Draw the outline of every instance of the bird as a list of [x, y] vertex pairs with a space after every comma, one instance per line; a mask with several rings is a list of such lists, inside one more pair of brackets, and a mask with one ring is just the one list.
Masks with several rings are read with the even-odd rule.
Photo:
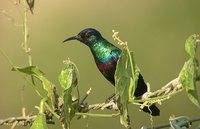
[[[114, 75], [115, 77], [115, 72], [117, 64], [117, 62], [119, 59], [122, 53], [122, 50], [111, 43], [103, 37], [99, 31], [93, 28], [86, 28], [78, 33], [77, 35], [73, 36], [70, 37], [64, 40], [63, 43], [73, 40], [77, 40], [82, 43], [89, 47], [90, 50], [93, 56], [97, 67], [104, 77], [114, 86], [115, 86], [115, 80]], [[143, 77], [140, 72], [137, 84], [134, 94], [135, 97], [139, 97], [143, 95], [146, 91], [147, 93], [147, 86], [145, 82], [144, 81]], [[155, 104], [154, 104], [149, 107], [144, 107], [142, 110], [147, 113], [148, 113], [153, 116], [158, 116], [160, 115], [160, 111], [156, 106]]]

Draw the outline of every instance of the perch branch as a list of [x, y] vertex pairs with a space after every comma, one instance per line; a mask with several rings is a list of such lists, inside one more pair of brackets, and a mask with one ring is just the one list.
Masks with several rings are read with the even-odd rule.
[[[132, 99], [129, 100], [129, 102], [137, 105], [141, 105], [141, 109], [145, 106], [152, 105], [150, 104], [156, 103], [160, 103], [160, 102], [170, 98], [171, 96], [176, 94], [177, 93], [182, 91], [183, 89], [183, 87], [179, 80], [178, 76], [177, 78], [176, 78], [172, 80], [168, 83], [159, 89], [153, 92], [148, 91], [142, 96]], [[117, 103], [116, 105], [116, 100], [112, 99], [110, 101], [106, 102], [100, 103], [89, 105], [85, 104], [85, 106], [82, 102], [81, 108], [85, 110], [81, 110], [83, 111], [87, 111], [87, 112], [91, 110], [104, 110], [105, 108], [109, 109], [118, 110]], [[140, 102], [145, 102], [142, 104], [140, 104]], [[87, 93], [86, 96], [88, 96]]]
[[[0, 120], [0, 125], [14, 125], [12, 124], [17, 123], [17, 125], [25, 126], [30, 125], [32, 124], [35, 119], [36, 119], [37, 115], [32, 115], [34, 116], [23, 116], [11, 117], [3, 119]], [[52, 120], [48, 119], [46, 120], [47, 124], [55, 124]]]
[[[179, 78], [176, 78], [171, 81], [158, 90], [157, 90], [153, 92], [148, 91], [142, 96], [134, 99], [130, 99], [129, 102], [134, 104], [141, 105], [140, 109], [141, 108], [143, 108], [145, 106], [147, 106], [153, 103], [164, 101], [164, 100], [169, 99], [169, 97], [181, 91], [182, 91], [183, 88], [180, 82], [179, 83]], [[96, 110], [103, 110], [107, 108], [107, 109], [114, 110], [114, 111], [118, 110], [117, 104], [115, 99], [111, 99], [108, 101], [100, 103], [88, 105], [86, 101], [85, 103], [86, 98], [90, 95], [91, 89], [89, 89], [86, 93], [85, 97], [80, 101], [83, 103], [79, 103], [79, 108], [77, 114], [76, 112], [76, 116], [84, 116], [103, 117], [114, 117], [119, 115], [118, 113], [106, 114], [96, 114], [88, 113], [89, 111]], [[29, 125], [35, 120], [36, 116], [37, 115], [32, 115], [34, 116], [28, 116], [10, 117], [5, 119], [1, 119], [0, 121], [0, 125], [7, 125], [12, 124], [17, 122], [17, 125], [22, 125], [24, 126]], [[52, 114], [49, 111], [49, 113], [45, 113], [46, 117], [47, 124], [53, 124], [52, 117], [51, 117], [47, 117]], [[144, 102], [143, 104], [139, 104], [139, 102]]]
[[[132, 99], [129, 100], [129, 102], [134, 104], [142, 106], [140, 108], [141, 110], [144, 106], [148, 106], [154, 103], [160, 103], [160, 102], [170, 98], [171, 96], [176, 94], [177, 93], [182, 91], [183, 89], [183, 87], [179, 80], [178, 76], [177, 78], [176, 78], [172, 80], [168, 83], [159, 89], [153, 92], [148, 91], [142, 96]], [[80, 106], [81, 108], [80, 112], [88, 112], [92, 110], [104, 110], [105, 108], [114, 110], [118, 110], [117, 103], [116, 105], [116, 100], [112, 99], [108, 102], [99, 103], [95, 104], [89, 105], [83, 103], [82, 102]], [[140, 102], [145, 102], [142, 104], [140, 104]], [[88, 96], [87, 92], [86, 95], [87, 96]]]
[[183, 90], [183, 87], [179, 80], [178, 76], [177, 78], [174, 79], [159, 89], [153, 92], [147, 91], [149, 92], [147, 92], [142, 96], [129, 100], [129, 102], [133, 103], [144, 102], [144, 104], [143, 105], [155, 103], [157, 102], [160, 103], [160, 102], [170, 98], [173, 95]]
[[19, 124], [17, 125], [24, 125], [22, 126], [28, 125], [34, 121], [36, 117], [36, 115], [32, 116], [25, 116], [11, 117], [5, 119], [1, 119], [0, 121], [0, 125], [8, 125], [12, 124], [16, 122]]

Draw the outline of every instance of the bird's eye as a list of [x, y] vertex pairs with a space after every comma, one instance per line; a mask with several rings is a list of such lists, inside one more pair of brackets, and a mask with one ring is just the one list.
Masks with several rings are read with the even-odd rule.
[[88, 32], [88, 33], [85, 34], [85, 37], [88, 38], [92, 35]]

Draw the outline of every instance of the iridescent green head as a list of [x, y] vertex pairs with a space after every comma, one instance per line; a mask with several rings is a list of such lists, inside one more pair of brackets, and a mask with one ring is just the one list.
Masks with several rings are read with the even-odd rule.
[[100, 31], [99, 33], [96, 29], [90, 28], [89, 28], [82, 30], [78, 35], [74, 36], [73, 36], [63, 41], [64, 42], [72, 40], [77, 40], [85, 44], [89, 47], [90, 47], [92, 46], [100, 40], [103, 39], [100, 33]]

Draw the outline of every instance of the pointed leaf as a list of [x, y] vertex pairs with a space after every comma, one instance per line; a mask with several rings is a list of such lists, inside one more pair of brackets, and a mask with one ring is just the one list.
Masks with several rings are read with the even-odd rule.
[[63, 118], [62, 123], [64, 123], [65, 127], [68, 128], [70, 124], [71, 119], [74, 117], [75, 113], [75, 109], [73, 105], [72, 104], [72, 97], [71, 93], [73, 88], [77, 85], [77, 81], [78, 71], [74, 63], [69, 60], [68, 60], [65, 65], [65, 67], [61, 72], [59, 76], [59, 80], [60, 84], [63, 89], [63, 98], [64, 102], [63, 106], [62, 117]]
[[28, 75], [31, 75], [37, 78], [42, 82], [43, 88], [43, 89], [47, 91], [47, 95], [50, 99], [52, 104], [52, 108], [54, 104], [54, 96], [55, 98], [54, 94], [55, 86], [46, 78], [44, 73], [36, 66], [29, 66], [27, 67], [16, 67], [11, 70], [15, 71], [18, 70], [20, 72], [24, 73]]
[[61, 72], [59, 76], [59, 80], [60, 84], [64, 91], [65, 90], [66, 90], [72, 86], [76, 86], [77, 85], [77, 81], [78, 71], [76, 65], [72, 62], [68, 60], [68, 61], [65, 65], [65, 67]]
[[[121, 90], [117, 90], [118, 86], [119, 86], [118, 84], [118, 80], [122, 77], [132, 78], [133, 82], [134, 83], [130, 83], [132, 84], [128, 86], [129, 88], [129, 98], [132, 98], [133, 96], [137, 81], [139, 74], [139, 69], [135, 63], [134, 56], [133, 57], [133, 52], [130, 52], [128, 48], [129, 47], [125, 47], [122, 52], [121, 56], [118, 61], [115, 73], [115, 78], [116, 90], [116, 94], [118, 94], [117, 91], [121, 92], [119, 91]], [[123, 87], [124, 87], [123, 83], [122, 86]]]
[[186, 90], [187, 93], [189, 98], [196, 106], [200, 108], [200, 100], [199, 102], [196, 86], [196, 77], [197, 79], [196, 70], [197, 66], [198, 68], [197, 64], [197, 60], [191, 58], [191, 59], [188, 60], [184, 65], [179, 75], [180, 81]]
[[126, 127], [128, 127], [130, 125], [128, 113], [128, 107], [129, 93], [128, 95], [129, 91], [129, 87], [127, 86], [131, 85], [132, 81], [132, 78], [122, 77], [119, 80], [118, 78], [118, 82], [117, 82], [119, 86], [117, 90], [117, 91], [121, 91], [119, 92], [118, 93], [119, 97], [118, 101], [119, 99], [118, 105], [120, 112], [120, 123]]
[[72, 104], [72, 98], [71, 91], [69, 90], [65, 90], [63, 96], [64, 101], [63, 108], [63, 116], [62, 117], [64, 118], [63, 121], [66, 127], [69, 127], [70, 123], [70, 122], [75, 115], [75, 110], [73, 105]]
[[55, 94], [55, 85], [51, 82], [45, 77], [43, 76], [41, 76], [40, 79], [42, 83], [44, 90], [48, 91], [47, 92], [47, 96], [50, 98], [51, 102], [52, 108], [54, 108], [54, 105], [56, 100], [54, 99], [56, 99]]
[[184, 65], [179, 75], [180, 81], [182, 84], [184, 88], [185, 88], [189, 98], [196, 106], [200, 108], [200, 103], [197, 92], [196, 85], [196, 81], [199, 80], [199, 62], [196, 58], [195, 56], [196, 54], [197, 42], [197, 38], [198, 36], [194, 34], [195, 35], [190, 36], [186, 41], [185, 47], [186, 51], [190, 56], [190, 58]]
[[125, 127], [129, 127], [130, 123], [129, 124], [128, 107], [128, 100], [133, 97], [137, 81], [139, 74], [139, 70], [135, 63], [133, 55], [133, 53], [129, 51], [128, 47], [126, 45], [123, 50], [121, 56], [118, 61], [115, 73], [115, 92], [118, 97], [118, 106], [120, 110], [120, 120], [121, 124], [125, 126]]
[[186, 41], [185, 46], [186, 52], [191, 56], [189, 57], [194, 58], [195, 56], [196, 51], [197, 47], [197, 41], [196, 43], [197, 39], [197, 35], [195, 34], [191, 35]]
[[26, 67], [16, 67], [11, 69], [14, 71], [16, 71], [16, 69], [19, 71], [28, 75], [32, 75], [38, 78], [41, 76], [44, 76], [44, 73], [36, 66], [30, 66]]
[[133, 72], [131, 73], [135, 73], [134, 74], [132, 78], [133, 79], [133, 83], [134, 84], [130, 85], [129, 92], [129, 98], [133, 98], [135, 90], [136, 86], [137, 88], [137, 83], [139, 78], [140, 70], [138, 66], [136, 65], [133, 52], [130, 52], [131, 60], [132, 60], [132, 64], [133, 70], [132, 68]]

